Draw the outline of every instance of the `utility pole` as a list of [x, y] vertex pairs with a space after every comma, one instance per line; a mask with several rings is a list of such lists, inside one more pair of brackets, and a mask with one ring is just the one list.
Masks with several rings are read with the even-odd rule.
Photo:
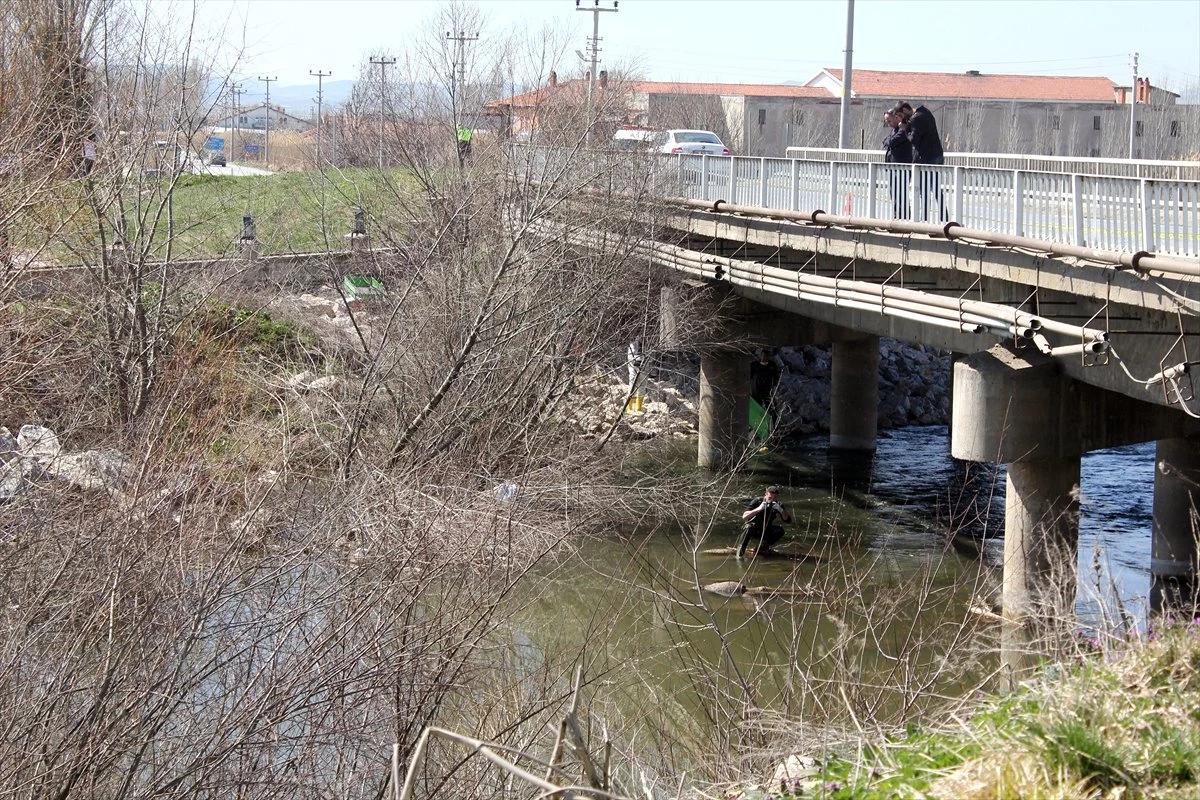
[[577, 10], [593, 13], [593, 32], [589, 42], [590, 64], [588, 91], [588, 126], [586, 136], [586, 143], [592, 144], [595, 108], [598, 56], [600, 51], [599, 42], [599, 17], [601, 12], [618, 12], [618, 0], [613, 0], [611, 8], [600, 7], [601, 0], [593, 0], [593, 7], [589, 8], [582, 5], [580, 0], [575, 0]]
[[236, 152], [235, 145], [238, 121], [241, 105], [241, 95], [245, 94], [245, 89], [238, 85], [234, 85], [231, 89], [231, 93], [233, 97], [233, 105], [232, 116], [233, 126], [231, 132], [230, 143], [229, 160], [236, 156]]
[[384, 112], [386, 89], [385, 71], [387, 66], [396, 64], [396, 59], [393, 57], [386, 57], [382, 56], [377, 58], [372, 56], [369, 60], [369, 63], [380, 66], [381, 84], [380, 111], [379, 120], [378, 168], [382, 171], [384, 162], [383, 155], [384, 133]]
[[1139, 54], [1136, 52], [1132, 54], [1133, 64], [1133, 80], [1131, 90], [1130, 121], [1129, 140], [1129, 159], [1133, 159], [1135, 155], [1136, 105], [1137, 107], [1138, 81], [1138, 64]]
[[465, 48], [466, 43], [476, 41], [479, 37], [478, 33], [468, 35], [464, 32], [459, 32], [456, 36], [447, 31], [446, 40], [455, 42], [455, 58], [452, 66], [451, 81], [451, 87], [452, 113], [456, 137], [459, 124], [459, 99], [465, 98], [466, 77]]
[[271, 77], [259, 76], [258, 80], [263, 81], [266, 85], [265, 99], [264, 102], [266, 113], [266, 122], [264, 138], [264, 165], [269, 169], [270, 164], [269, 157], [269, 136], [271, 125], [270, 87], [270, 83], [279, 79], [276, 77]]
[[333, 73], [318, 70], [316, 71], [310, 70], [309, 74], [318, 78], [317, 111], [317, 135], [316, 158], [316, 165], [319, 171], [322, 165], [321, 156], [322, 130], [323, 78]]
[[854, 0], [847, 0], [846, 40], [842, 81], [843, 86], [840, 110], [839, 143], [838, 147], [842, 150], [849, 149], [849, 121], [852, 97], [852, 63], [853, 41]]

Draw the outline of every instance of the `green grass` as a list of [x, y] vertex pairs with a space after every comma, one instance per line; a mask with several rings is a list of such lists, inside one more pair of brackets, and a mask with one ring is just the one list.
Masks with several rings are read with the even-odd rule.
[[[346, 249], [355, 206], [365, 208], [369, 233], [402, 229], [425, 203], [411, 174], [401, 170], [351, 169], [325, 172], [287, 172], [258, 176], [181, 175], [170, 195], [170, 215], [174, 233], [170, 255], [175, 259], [206, 258], [237, 253], [245, 212], [253, 216], [262, 254], [279, 254]], [[43, 196], [15, 226], [11, 236], [16, 246], [39, 252], [49, 241], [49, 252], [62, 263], [95, 263], [99, 253], [95, 219], [82, 180], [65, 181]], [[166, 257], [169, 226], [167, 210], [167, 181], [136, 184], [123, 191], [130, 236], [136, 238], [142, 226], [156, 225], [151, 259]], [[118, 214], [114, 203], [103, 210], [109, 237]], [[95, 188], [97, 198], [109, 196], [99, 181]]]
[[[414, 201], [414, 185], [407, 173], [392, 170], [381, 174], [377, 170], [357, 169], [322, 174], [314, 172], [291, 172], [260, 176], [234, 176], [186, 175], [180, 178], [173, 194], [174, 239], [173, 256], [179, 258], [201, 257], [225, 254], [235, 248], [242, 231], [243, 213], [252, 214], [263, 254], [290, 253], [345, 249], [354, 207], [361, 206], [367, 211], [369, 229], [394, 228], [410, 216], [401, 209]], [[163, 245], [155, 251], [160, 257], [165, 254], [166, 218], [159, 221], [158, 233]]]
[[976, 800], [1003, 798], [1122, 798], [1126, 800], [1200, 797], [1200, 627], [1192, 624], [1161, 630], [1148, 640], [1131, 642], [1104, 655], [1092, 655], [1069, 669], [1047, 669], [1043, 677], [1010, 694], [985, 701], [960, 725], [953, 728], [915, 728], [825, 761], [819, 772], [786, 789], [770, 787], [747, 798], [823, 798], [827, 800], [869, 800], [910, 797]]

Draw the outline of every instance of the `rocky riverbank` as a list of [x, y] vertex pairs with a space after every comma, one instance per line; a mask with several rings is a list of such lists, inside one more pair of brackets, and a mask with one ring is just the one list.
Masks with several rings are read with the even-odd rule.
[[[950, 353], [883, 338], [880, 343], [879, 388], [879, 428], [884, 429], [920, 425], [947, 424], [949, 415], [951, 382]], [[828, 349], [808, 346], [797, 348], [781, 348], [771, 357], [779, 372], [773, 407], [776, 412], [778, 432], [785, 435], [804, 435], [828, 431], [830, 422], [830, 380], [831, 354]]]

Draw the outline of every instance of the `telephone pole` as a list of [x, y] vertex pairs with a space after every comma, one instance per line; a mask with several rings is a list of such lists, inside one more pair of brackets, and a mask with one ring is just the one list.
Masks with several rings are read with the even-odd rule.
[[245, 93], [245, 89], [238, 85], [234, 85], [231, 89], [231, 93], [233, 97], [232, 120], [233, 124], [231, 130], [229, 160], [235, 157], [236, 153], [235, 144], [238, 122], [241, 105], [241, 95]]
[[269, 157], [269, 136], [271, 124], [270, 87], [270, 83], [278, 80], [278, 77], [270, 77], [260, 76], [258, 79], [266, 84], [265, 98], [264, 102], [266, 114], [266, 121], [264, 137], [264, 165], [269, 169], [270, 164]]
[[593, 13], [593, 34], [589, 41], [590, 65], [588, 92], [588, 126], [586, 136], [586, 142], [591, 145], [593, 134], [596, 93], [597, 68], [600, 49], [599, 45], [600, 39], [598, 34], [599, 28], [599, 17], [601, 12], [618, 12], [618, 0], [613, 0], [611, 8], [600, 7], [601, 0], [593, 0], [593, 6], [589, 8], [582, 5], [580, 0], [575, 0], [577, 10]]
[[1137, 107], [1138, 83], [1138, 64], [1139, 54], [1136, 52], [1132, 54], [1133, 74], [1133, 80], [1131, 90], [1130, 121], [1129, 140], [1129, 158], [1133, 159], [1135, 155], [1136, 105]]
[[382, 56], [377, 58], [372, 56], [369, 60], [369, 63], [380, 66], [381, 84], [380, 111], [379, 120], [378, 168], [382, 171], [384, 162], [383, 156], [384, 132], [384, 112], [386, 89], [385, 71], [387, 66], [396, 64], [396, 59], [393, 57], [386, 57]]
[[456, 137], [459, 125], [459, 100], [465, 97], [466, 78], [465, 47], [468, 42], [476, 41], [479, 37], [478, 33], [468, 35], [464, 32], [459, 32], [456, 36], [447, 31], [446, 40], [455, 42], [455, 58], [452, 66], [451, 81], [452, 114]]
[[844, 65], [842, 79], [842, 94], [840, 110], [839, 142], [838, 148], [844, 150], [849, 148], [849, 124], [852, 96], [852, 64], [854, 9], [854, 0], [847, 0], [846, 44], [844, 56]]
[[329, 72], [318, 70], [316, 71], [310, 70], [309, 74], [318, 78], [317, 111], [317, 134], [316, 157], [316, 165], [319, 171], [322, 165], [321, 156], [322, 132], [322, 121], [323, 83], [323, 78], [332, 75], [331, 71]]

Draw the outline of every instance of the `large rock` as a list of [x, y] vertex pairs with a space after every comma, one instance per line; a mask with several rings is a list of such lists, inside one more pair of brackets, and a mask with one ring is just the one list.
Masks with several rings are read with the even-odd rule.
[[38, 425], [23, 425], [19, 431], [17, 439], [19, 450], [23, 457], [36, 459], [44, 464], [57, 457], [61, 451], [61, 446], [57, 435], [49, 429]]
[[113, 493], [120, 489], [130, 464], [129, 460], [118, 451], [107, 451], [91, 450], [73, 454], [63, 454], [49, 463], [48, 468], [49, 474], [75, 487], [89, 491], [102, 490]]

